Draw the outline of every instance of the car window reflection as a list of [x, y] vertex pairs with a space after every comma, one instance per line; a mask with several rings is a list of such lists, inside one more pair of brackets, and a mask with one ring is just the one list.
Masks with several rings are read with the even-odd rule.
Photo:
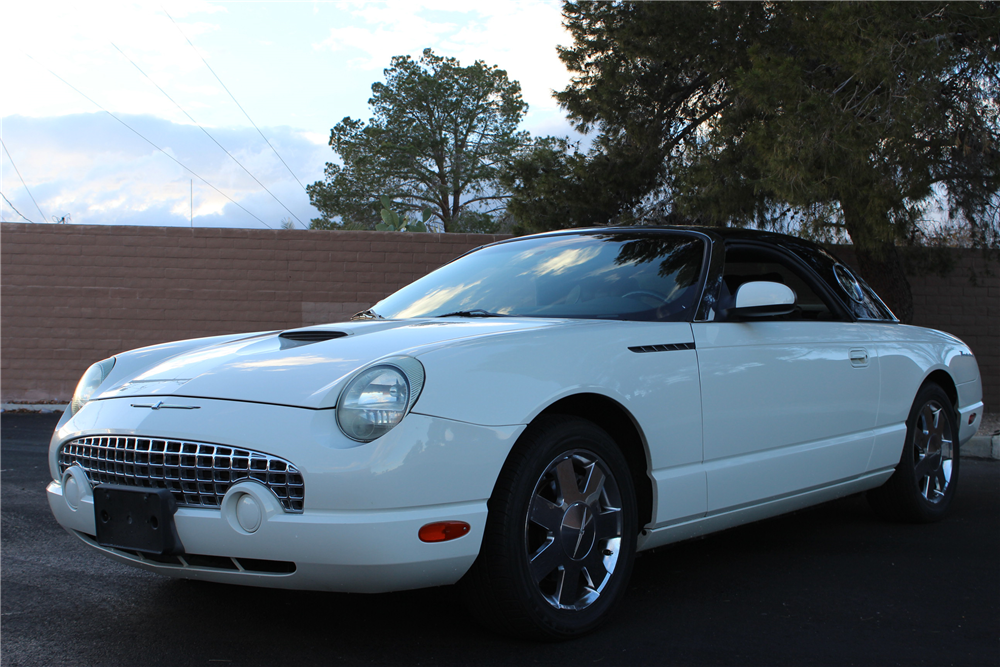
[[483, 248], [439, 269], [381, 301], [373, 309], [385, 318], [393, 319], [440, 316], [444, 314], [479, 311], [513, 316], [654, 321], [686, 321], [694, 306], [705, 248], [701, 237], [675, 233], [622, 234], [618, 233], [598, 234], [590, 233], [531, 238]]

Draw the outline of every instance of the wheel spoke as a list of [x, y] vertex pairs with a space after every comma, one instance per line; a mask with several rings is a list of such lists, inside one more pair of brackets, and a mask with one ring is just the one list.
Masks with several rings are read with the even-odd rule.
[[915, 467], [915, 475], [918, 482], [931, 474], [940, 467], [941, 460], [941, 456], [940, 452], [924, 456]]
[[558, 491], [565, 504], [572, 504], [583, 499], [580, 492], [572, 459], [568, 458], [560, 462], [555, 468], [557, 482], [559, 487]]
[[[935, 471], [930, 478], [930, 483], [929, 492], [936, 492], [935, 495], [942, 496], [943, 495], [948, 483], [943, 466]], [[927, 499], [930, 499], [929, 494]]]
[[582, 494], [584, 498], [583, 502], [592, 506], [598, 501], [600, 496], [603, 491], [606, 478], [604, 471], [597, 464], [591, 464], [588, 479]]
[[595, 516], [596, 540], [605, 539], [620, 536], [621, 530], [622, 513], [620, 508], [612, 508]]
[[599, 588], [609, 573], [605, 566], [603, 548], [598, 545], [596, 545], [582, 561], [583, 567], [585, 568], [595, 590]]
[[940, 416], [940, 409], [936, 413], [930, 404], [925, 404], [921, 410], [917, 422], [918, 432], [914, 434], [914, 444], [919, 453], [929, 453], [933, 438], [938, 428], [937, 423]]
[[561, 578], [556, 594], [559, 604], [569, 607], [573, 606], [579, 601], [581, 594], [581, 581], [582, 566], [581, 562], [569, 560], [565, 565], [562, 571]]
[[920, 420], [922, 421], [924, 429], [929, 431], [937, 427], [940, 409], [937, 410], [929, 403], [923, 406], [920, 412]]
[[564, 508], [537, 494], [533, 498], [529, 510], [529, 520], [534, 523], [552, 532], [557, 531], [560, 526], [564, 512]]
[[551, 573], [561, 565], [562, 555], [563, 551], [561, 546], [557, 541], [550, 539], [532, 556], [529, 563], [529, 567], [532, 577], [536, 583], [539, 582]]

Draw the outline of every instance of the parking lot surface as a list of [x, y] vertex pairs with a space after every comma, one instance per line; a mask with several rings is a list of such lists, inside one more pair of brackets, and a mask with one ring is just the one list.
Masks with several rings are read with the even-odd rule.
[[451, 588], [369, 596], [273, 590], [173, 580], [117, 564], [88, 549], [56, 524], [48, 509], [44, 489], [49, 480], [46, 447], [58, 416], [4, 413], [2, 419], [0, 490], [0, 663], [5, 666], [72, 665], [186, 666], [191, 665], [647, 665], [1000, 665], [1000, 462], [965, 459], [955, 514], [938, 525], [903, 525], [883, 522], [872, 514], [863, 497], [854, 497], [640, 555], [623, 606], [609, 624], [593, 634], [571, 642], [549, 644], [519, 641], [492, 634], [472, 623]]

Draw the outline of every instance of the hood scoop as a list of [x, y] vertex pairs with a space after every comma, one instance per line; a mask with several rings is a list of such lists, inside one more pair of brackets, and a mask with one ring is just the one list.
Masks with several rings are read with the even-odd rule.
[[280, 349], [287, 349], [300, 346], [334, 339], [347, 336], [347, 333], [339, 331], [313, 330], [297, 330], [295, 331], [287, 331], [279, 334]]

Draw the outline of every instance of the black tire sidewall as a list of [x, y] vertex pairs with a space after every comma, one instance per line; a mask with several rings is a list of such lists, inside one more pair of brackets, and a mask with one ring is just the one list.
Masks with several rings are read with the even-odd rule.
[[[537, 425], [524, 441], [531, 447], [513, 469], [503, 471], [514, 479], [508, 495], [491, 500], [491, 515], [494, 504], [505, 505], [502, 529], [502, 549], [522, 612], [543, 634], [551, 638], [569, 638], [589, 631], [604, 621], [624, 595], [634, 559], [637, 533], [635, 492], [627, 462], [615, 443], [603, 430], [591, 423], [578, 418], [560, 417], [548, 419]], [[595, 602], [583, 610], [561, 610], [553, 608], [545, 599], [531, 578], [526, 555], [524, 528], [528, 509], [537, 481], [555, 459], [567, 453], [581, 450], [595, 455], [614, 479], [622, 499], [623, 527], [620, 550], [614, 573]]]
[[[900, 476], [899, 485], [904, 489], [914, 517], [919, 521], [936, 521], [944, 517], [950, 510], [957, 490], [960, 472], [960, 462], [957, 417], [951, 401], [947, 394], [936, 384], [927, 384], [917, 394], [906, 422], [907, 434], [899, 466], [894, 474]], [[952, 467], [950, 479], [943, 500], [934, 504], [924, 497], [916, 477], [915, 466], [915, 441], [917, 422], [921, 411], [931, 400], [941, 405], [952, 440]]]

